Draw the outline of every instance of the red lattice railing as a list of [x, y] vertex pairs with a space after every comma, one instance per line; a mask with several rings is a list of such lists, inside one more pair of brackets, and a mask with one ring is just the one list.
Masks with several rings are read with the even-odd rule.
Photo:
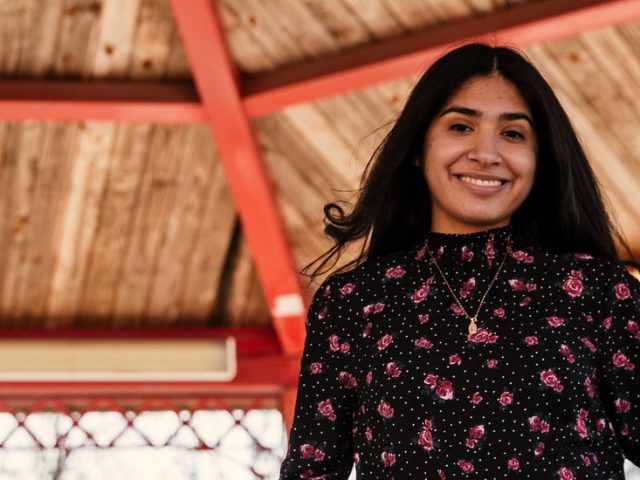
[[[147, 461], [145, 478], [200, 478], [205, 475], [211, 478], [258, 479], [277, 478], [277, 472], [286, 448], [285, 432], [281, 414], [274, 406], [274, 398], [233, 399], [149, 398], [102, 399], [37, 399], [23, 401], [23, 410], [14, 402], [0, 416], [0, 473], [16, 463], [18, 456], [27, 453], [40, 460], [39, 469], [48, 471], [51, 475], [38, 478], [64, 479], [66, 474], [76, 474], [82, 478], [106, 478], [98, 472], [109, 469], [110, 455], [119, 469], [118, 478], [141, 478], [133, 471]], [[132, 466], [128, 475], [125, 468], [127, 454], [131, 457]], [[161, 463], [172, 456], [176, 458], [179, 465]], [[12, 476], [30, 478], [27, 471], [14, 472]], [[153, 468], [161, 469], [157, 476], [152, 475]], [[167, 474], [173, 468], [178, 468], [177, 473]], [[33, 470], [36, 460], [30, 463]]]

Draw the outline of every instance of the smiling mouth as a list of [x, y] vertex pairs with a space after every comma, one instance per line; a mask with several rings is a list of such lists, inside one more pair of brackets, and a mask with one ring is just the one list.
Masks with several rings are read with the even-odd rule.
[[480, 179], [463, 175], [454, 175], [458, 178], [464, 182], [467, 183], [484, 187], [498, 187], [508, 182], [506, 180], [494, 179]]

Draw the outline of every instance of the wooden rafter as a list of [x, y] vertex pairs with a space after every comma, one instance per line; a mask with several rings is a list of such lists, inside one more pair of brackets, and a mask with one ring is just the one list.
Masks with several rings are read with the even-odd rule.
[[[360, 88], [418, 72], [440, 54], [460, 42], [472, 39], [506, 43], [520, 47], [553, 40], [612, 25], [640, 19], [640, 0], [541, 0], [488, 15], [464, 20], [378, 43], [360, 47], [310, 62], [288, 66], [277, 71], [241, 81], [241, 100], [248, 115], [254, 117], [278, 110], [293, 103], [306, 102]], [[168, 84], [164, 82], [139, 84], [119, 81], [85, 82], [29, 81], [0, 81], [0, 120], [83, 120], [87, 119], [187, 123], [205, 121], [204, 105], [193, 95], [194, 89], [190, 82]]]

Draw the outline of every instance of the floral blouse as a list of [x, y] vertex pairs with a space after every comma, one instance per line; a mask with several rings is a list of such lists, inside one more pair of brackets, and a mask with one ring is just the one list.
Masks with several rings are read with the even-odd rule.
[[[469, 234], [429, 233], [414, 249], [371, 260], [346, 273], [330, 276], [318, 289], [309, 309], [295, 414], [287, 455], [281, 466], [280, 479], [347, 479], [355, 462], [358, 480], [391, 479], [624, 479], [623, 458], [640, 465], [640, 374], [640, 296], [640, 283], [618, 262], [581, 253], [555, 254], [541, 246], [522, 243], [510, 225]], [[478, 315], [477, 332], [470, 335], [467, 320], [426, 252], [426, 242], [466, 311], [473, 315], [506, 253], [506, 260]]]

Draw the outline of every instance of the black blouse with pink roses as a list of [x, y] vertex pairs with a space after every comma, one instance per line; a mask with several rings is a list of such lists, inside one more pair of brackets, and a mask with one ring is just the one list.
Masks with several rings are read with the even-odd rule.
[[[623, 458], [640, 465], [640, 283], [618, 262], [581, 253], [555, 254], [540, 246], [521, 241], [511, 225], [469, 234], [430, 233], [412, 250], [368, 261], [351, 271], [329, 277], [318, 289], [309, 310], [295, 415], [287, 455], [281, 466], [280, 479], [347, 479], [355, 462], [358, 480], [394, 479], [624, 479]], [[426, 241], [467, 312], [474, 312], [506, 252], [508, 256], [478, 316], [478, 332], [470, 336], [467, 322], [425, 250]]]

